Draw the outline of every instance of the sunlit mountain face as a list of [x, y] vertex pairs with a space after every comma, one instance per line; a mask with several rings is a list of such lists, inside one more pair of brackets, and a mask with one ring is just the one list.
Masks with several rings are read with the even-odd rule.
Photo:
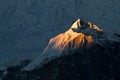
[[101, 30], [98, 26], [94, 25], [91, 23], [90, 22], [86, 23], [82, 21], [79, 19], [75, 22], [74, 22], [70, 29], [63, 33], [62, 33], [55, 37], [50, 40], [49, 45], [52, 44], [53, 44], [53, 48], [56, 49], [65, 49], [72, 48], [76, 48], [80, 47], [84, 45], [89, 45], [93, 43], [95, 37], [101, 34], [99, 33], [102, 33], [102, 28]]

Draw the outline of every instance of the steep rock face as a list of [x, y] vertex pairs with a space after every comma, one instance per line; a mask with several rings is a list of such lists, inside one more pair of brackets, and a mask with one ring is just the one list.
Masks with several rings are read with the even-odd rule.
[[66, 32], [62, 33], [55, 37], [50, 40], [48, 45], [41, 55], [39, 56], [34, 60], [27, 66], [22, 70], [28, 70], [26, 71], [32, 70], [37, 67], [40, 67], [45, 63], [53, 59], [54, 58], [58, 57], [65, 54], [61, 54], [64, 53], [62, 52], [67, 53], [72, 49], [76, 50], [77, 49], [81, 47], [87, 46], [91, 46], [92, 44], [97, 43], [100, 41], [98, 40], [103, 38], [102, 35], [103, 37], [102, 32], [103, 34], [102, 29], [101, 30], [98, 26], [94, 25], [91, 23], [90, 22], [86, 23], [85, 22], [80, 20], [79, 18], [76, 22], [74, 22], [70, 29], [69, 28]]
[[50, 44], [54, 43], [53, 48], [56, 49], [63, 49], [63, 50], [67, 48], [67, 49], [70, 48], [74, 48], [84, 45], [86, 43], [88, 45], [92, 43], [93, 41], [93, 40], [92, 36], [87, 36], [82, 33], [78, 34], [74, 35], [76, 36], [72, 35], [72, 36], [68, 34], [61, 34], [56, 37], [52, 39], [51, 40], [49, 44]]

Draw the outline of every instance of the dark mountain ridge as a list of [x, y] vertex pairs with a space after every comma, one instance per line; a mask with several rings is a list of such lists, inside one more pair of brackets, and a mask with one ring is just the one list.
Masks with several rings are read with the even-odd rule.
[[[70, 51], [68, 52], [70, 53], [69, 55], [65, 55], [54, 59], [51, 61], [50, 61], [43, 66], [39, 68], [40, 67], [38, 67], [31, 71], [22, 71], [22, 68], [17, 68], [19, 69], [13, 68], [12, 71], [9, 71], [10, 67], [8, 70], [8, 73], [5, 75], [3, 80], [120, 80], [120, 53], [120, 44], [119, 42], [111, 41], [106, 41], [106, 47], [104, 47], [98, 44], [94, 44], [93, 46], [85, 47], [81, 48], [74, 52]], [[17, 72], [16, 70], [21, 70]]]

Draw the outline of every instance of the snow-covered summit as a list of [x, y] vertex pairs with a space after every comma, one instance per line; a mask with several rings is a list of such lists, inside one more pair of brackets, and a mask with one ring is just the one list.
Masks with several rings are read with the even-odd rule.
[[103, 33], [102, 31], [103, 30], [98, 27], [99, 26], [94, 25], [91, 23], [90, 22], [86, 23], [85, 22], [80, 20], [79, 18], [76, 22], [74, 22], [70, 29], [63, 33], [62, 33], [55, 37], [50, 40], [49, 45], [51, 44], [55, 44], [53, 46], [53, 48], [57, 49], [55, 48], [59, 49], [63, 49], [63, 50], [70, 47], [71, 46], [72, 48], [81, 46], [85, 44], [89, 45], [90, 44], [92, 43], [94, 39], [99, 38], [99, 35]]
[[72, 28], [69, 28], [66, 32], [62, 33], [51, 39], [50, 40], [48, 45], [45, 49], [41, 55], [34, 60], [22, 70], [28, 70], [26, 71], [32, 70], [38, 67], [40, 67], [45, 63], [53, 59], [53, 58], [61, 56], [63, 51], [66, 52], [70, 50], [71, 49], [75, 49], [79, 48], [83, 46], [88, 46], [93, 44], [98, 41], [95, 39], [103, 38], [101, 37], [103, 32], [102, 29], [101, 30], [98, 26], [91, 23], [90, 22], [86, 23], [85, 22], [80, 20], [79, 18], [77, 21], [75, 21], [71, 27]]

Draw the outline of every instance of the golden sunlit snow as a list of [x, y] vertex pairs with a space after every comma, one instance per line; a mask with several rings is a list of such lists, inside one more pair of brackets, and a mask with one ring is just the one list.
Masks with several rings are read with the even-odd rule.
[[[82, 26], [80, 22], [81, 22], [79, 18], [76, 22], [74, 22], [70, 29], [65, 32], [66, 33], [59, 34], [59, 35], [55, 37], [50, 40], [49, 44], [53, 44], [53, 48], [58, 49], [62, 49], [60, 50], [71, 47], [71, 48], [75, 48], [85, 45], [83, 44], [87, 45], [91, 44], [93, 41], [94, 40], [92, 35], [87, 35], [81, 32], [76, 32], [71, 29], [75, 29], [78, 30], [82, 28]], [[99, 32], [103, 31], [101, 30], [103, 29], [101, 29], [97, 26], [96, 25], [92, 25], [92, 23], [88, 22], [87, 24], [90, 29], [93, 29]]]

